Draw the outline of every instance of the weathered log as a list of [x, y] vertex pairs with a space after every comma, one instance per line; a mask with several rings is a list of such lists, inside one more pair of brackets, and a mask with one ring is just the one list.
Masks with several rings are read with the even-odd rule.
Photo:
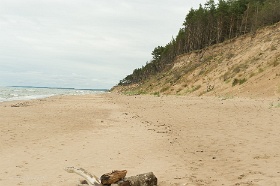
[[157, 179], [153, 172], [149, 172], [151, 173], [140, 174], [135, 176], [128, 177], [118, 183], [118, 186], [157, 186]]
[[102, 184], [105, 185], [110, 185], [116, 183], [121, 180], [123, 180], [126, 175], [127, 171], [125, 170], [117, 170], [113, 171], [110, 173], [103, 174], [100, 179]]
[[[103, 182], [106, 184], [102, 184], [100, 180], [95, 175], [91, 175], [90, 173], [85, 170], [81, 168], [70, 167], [66, 167], [65, 170], [70, 173], [75, 173], [85, 178], [86, 179], [85, 181], [81, 181], [78, 185], [79, 186], [84, 186], [88, 185], [95, 186], [102, 186], [106, 185], [117, 186], [157, 186], [157, 179], [153, 172], [138, 175], [129, 177], [126, 178], [125, 176], [127, 172], [126, 170], [120, 171], [114, 171], [111, 173], [102, 175], [101, 177], [104, 176], [106, 181], [111, 180], [108, 182]], [[115, 182], [116, 178], [117, 179], [119, 180]], [[113, 184], [108, 184], [108, 183], [112, 183]]]

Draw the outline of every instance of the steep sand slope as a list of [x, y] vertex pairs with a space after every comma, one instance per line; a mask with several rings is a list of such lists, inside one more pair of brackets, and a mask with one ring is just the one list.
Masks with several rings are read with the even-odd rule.
[[280, 96], [280, 23], [259, 30], [255, 33], [248, 34], [207, 48], [202, 50], [189, 53], [177, 57], [171, 70], [159, 74], [151, 78], [145, 82], [139, 85], [135, 85], [128, 87], [118, 87], [116, 91], [132, 91], [132, 93], [149, 93], [172, 94], [186, 95], [187, 94], [199, 96], [202, 95], [212, 95], [228, 97], [237, 96], [255, 97]]

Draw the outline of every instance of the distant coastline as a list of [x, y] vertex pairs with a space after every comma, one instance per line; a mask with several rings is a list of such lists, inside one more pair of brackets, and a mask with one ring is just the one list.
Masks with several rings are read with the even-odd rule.
[[73, 90], [82, 90], [97, 91], [102, 91], [106, 92], [110, 90], [108, 89], [97, 89], [85, 88], [81, 88], [65, 87], [55, 87], [39, 86], [3, 86], [6, 87], [21, 88], [32, 88], [45, 89], [43, 88], [48, 89], [58, 89]]

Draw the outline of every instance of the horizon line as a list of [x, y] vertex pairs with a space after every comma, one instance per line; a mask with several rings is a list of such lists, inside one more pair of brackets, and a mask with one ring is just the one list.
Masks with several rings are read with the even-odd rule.
[[5, 86], [7, 87], [22, 88], [41, 88], [56, 89], [62, 89], [77, 90], [94, 90], [105, 91], [109, 91], [109, 89], [101, 88], [82, 88], [66, 87], [56, 87], [40, 86], [27, 86], [29, 85], [23, 86], [19, 86], [13, 85], [15, 86]]

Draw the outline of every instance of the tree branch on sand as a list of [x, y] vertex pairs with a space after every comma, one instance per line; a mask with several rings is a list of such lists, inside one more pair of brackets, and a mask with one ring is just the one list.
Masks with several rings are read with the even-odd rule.
[[78, 186], [88, 186], [86, 185], [95, 186], [107, 186], [111, 185], [118, 186], [157, 186], [157, 179], [153, 173], [151, 172], [134, 176], [129, 177], [125, 177], [127, 172], [126, 170], [117, 170], [113, 171], [110, 173], [103, 174], [100, 179], [96, 176], [91, 174], [84, 169], [83, 168], [67, 167], [64, 169], [69, 173], [75, 173], [83, 177], [85, 180], [80, 181], [80, 185], [79, 183]]

